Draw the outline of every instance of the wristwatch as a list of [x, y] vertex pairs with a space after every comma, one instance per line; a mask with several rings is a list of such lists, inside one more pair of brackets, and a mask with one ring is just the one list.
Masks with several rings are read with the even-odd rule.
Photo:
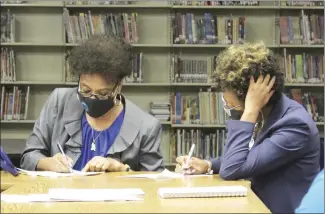
[[124, 163], [125, 169], [125, 171], [128, 172], [131, 170], [129, 165], [125, 164]]
[[206, 174], [213, 174], [213, 170], [211, 169], [212, 167], [212, 163], [210, 161], [206, 160], [204, 161], [207, 163], [208, 167]]

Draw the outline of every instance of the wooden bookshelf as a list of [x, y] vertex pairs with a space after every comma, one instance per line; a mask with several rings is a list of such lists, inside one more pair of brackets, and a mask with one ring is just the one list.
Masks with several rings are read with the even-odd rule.
[[[246, 16], [247, 30], [244, 41], [256, 41], [263, 40], [267, 46], [279, 54], [283, 54], [284, 50], [293, 53], [315, 53], [324, 55], [324, 44], [309, 45], [285, 44], [280, 44], [280, 34], [279, 17], [283, 15], [299, 16], [299, 11], [304, 10], [307, 14], [311, 11], [317, 14], [323, 14], [324, 6], [283, 6], [280, 1], [261, 1], [259, 6], [199, 6], [173, 5], [168, 1], [135, 1], [130, 5], [68, 5], [63, 1], [33, 1], [23, 4], [1, 4], [1, 11], [9, 10], [15, 15], [16, 21], [14, 42], [2, 42], [1, 47], [11, 48], [15, 51], [16, 63], [16, 81], [1, 81], [1, 86], [30, 86], [30, 96], [27, 120], [1, 120], [1, 140], [3, 144], [9, 143], [13, 140], [18, 140], [23, 144], [32, 129], [33, 124], [38, 117], [43, 105], [55, 87], [75, 87], [78, 83], [66, 81], [65, 60], [65, 52], [78, 45], [67, 43], [65, 36], [65, 29], [62, 10], [66, 9], [76, 12], [90, 10], [96, 12], [115, 13], [130, 12], [138, 12], [140, 38], [138, 44], [132, 44], [135, 50], [143, 52], [143, 65], [144, 81], [140, 83], [125, 83], [122, 90], [126, 97], [134, 102], [145, 111], [150, 111], [150, 101], [169, 101], [173, 92], [180, 91], [191, 94], [197, 94], [199, 90], [214, 87], [215, 83], [189, 83], [173, 82], [174, 77], [171, 71], [171, 59], [175, 54], [180, 53], [184, 56], [214, 56], [230, 45], [224, 44], [173, 44], [171, 18], [176, 12], [185, 13], [192, 13], [200, 17], [205, 13], [212, 13], [224, 16]], [[170, 158], [170, 142], [175, 129], [224, 129], [226, 125], [210, 124], [173, 124], [169, 121], [162, 122], [163, 130], [162, 149], [164, 153], [165, 163], [170, 166], [175, 165]], [[313, 84], [309, 83], [285, 83], [286, 88], [302, 88], [308, 90], [324, 92], [324, 83]], [[316, 122], [323, 136], [324, 122]], [[19, 154], [23, 147], [16, 150]]]

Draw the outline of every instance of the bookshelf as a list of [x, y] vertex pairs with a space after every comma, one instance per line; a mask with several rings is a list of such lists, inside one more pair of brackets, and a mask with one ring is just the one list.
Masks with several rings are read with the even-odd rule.
[[[293, 54], [313, 54], [324, 55], [324, 44], [282, 44], [280, 40], [281, 31], [280, 26], [280, 16], [300, 16], [302, 9], [306, 15], [315, 14], [324, 16], [324, 6], [287, 6], [281, 1], [260, 1], [259, 6], [242, 5], [173, 5], [173, 1], [132, 1], [132, 4], [114, 4], [100, 5], [90, 4], [86, 5], [80, 4], [71, 5], [63, 1], [54, 1], [30, 1], [21, 4], [1, 3], [1, 12], [5, 13], [9, 9], [15, 15], [14, 40], [10, 42], [1, 42], [1, 47], [14, 50], [15, 56], [15, 71], [16, 81], [5, 81], [1, 78], [1, 85], [9, 88], [16, 86], [23, 88], [30, 87], [29, 99], [26, 120], [1, 120], [1, 141], [4, 148], [9, 148], [10, 153], [20, 153], [24, 146], [25, 140], [31, 131], [34, 123], [38, 116], [44, 103], [55, 87], [76, 87], [76, 82], [66, 81], [65, 53], [78, 44], [71, 44], [66, 41], [66, 33], [63, 12], [66, 8], [72, 14], [90, 11], [94, 14], [107, 13], [137, 13], [138, 21], [139, 42], [132, 44], [135, 52], [143, 52], [143, 79], [142, 83], [126, 82], [123, 86], [123, 94], [144, 110], [150, 112], [150, 102], [171, 102], [172, 95], [177, 92], [190, 96], [196, 95], [200, 90], [205, 91], [214, 87], [213, 82], [174, 82], [175, 74], [171, 63], [175, 55], [180, 54], [183, 58], [194, 59], [198, 57], [211, 57], [216, 55], [230, 44], [174, 44], [172, 21], [175, 13], [186, 14], [192, 14], [196, 18], [203, 18], [204, 13], [216, 14], [221, 17], [226, 17], [234, 19], [241, 16], [245, 17], [245, 41], [256, 41], [263, 40], [267, 46], [280, 55]], [[169, 121], [162, 121], [163, 131], [162, 147], [166, 164], [174, 167], [170, 144], [174, 141], [175, 130], [180, 129], [190, 130], [195, 129], [208, 130], [224, 129], [225, 125], [213, 124], [174, 124]], [[308, 92], [324, 92], [324, 82], [311, 83], [291, 82], [286, 84], [287, 89], [298, 88]], [[315, 122], [323, 135], [324, 122]]]

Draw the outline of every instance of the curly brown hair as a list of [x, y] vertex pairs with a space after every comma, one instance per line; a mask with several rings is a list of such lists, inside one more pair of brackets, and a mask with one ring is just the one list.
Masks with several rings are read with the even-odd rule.
[[266, 76], [268, 73], [271, 77], [275, 76], [276, 78], [273, 88], [275, 91], [267, 104], [273, 104], [279, 99], [282, 94], [284, 83], [284, 75], [279, 66], [278, 58], [273, 54], [271, 50], [266, 47], [262, 41], [257, 43], [248, 43], [233, 45], [221, 52], [216, 59], [216, 64], [217, 64], [214, 76], [218, 88], [222, 91], [233, 91], [240, 100], [244, 102], [248, 89], [251, 76], [254, 76], [255, 80], [261, 75]]

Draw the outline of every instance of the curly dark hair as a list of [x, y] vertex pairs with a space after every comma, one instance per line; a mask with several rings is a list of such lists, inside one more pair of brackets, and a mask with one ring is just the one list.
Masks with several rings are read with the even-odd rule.
[[82, 74], [99, 74], [109, 82], [117, 82], [121, 81], [125, 77], [130, 75], [132, 71], [132, 62], [133, 58], [132, 49], [131, 45], [125, 40], [123, 38], [112, 35], [94, 35], [82, 44], [76, 47], [70, 52], [69, 61], [68, 61], [72, 74], [79, 76]]
[[251, 75], [255, 77], [255, 81], [261, 74], [265, 77], [268, 73], [271, 77], [275, 76], [276, 78], [273, 88], [275, 91], [273, 95], [269, 100], [268, 105], [276, 103], [280, 98], [282, 94], [284, 86], [284, 75], [279, 66], [278, 58], [274, 55], [270, 49], [267, 48], [262, 41], [257, 43], [248, 43], [233, 45], [220, 53], [217, 58], [216, 61], [217, 66], [214, 74], [214, 78], [217, 84], [217, 87], [222, 91], [233, 91], [240, 100], [244, 102], [247, 94]]

